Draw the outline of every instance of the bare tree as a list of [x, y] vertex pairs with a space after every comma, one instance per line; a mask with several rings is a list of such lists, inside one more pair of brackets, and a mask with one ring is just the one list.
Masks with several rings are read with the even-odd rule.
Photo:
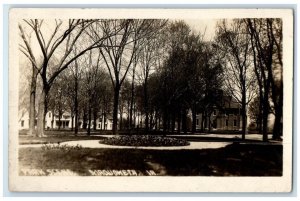
[[128, 19], [124, 20], [110, 20], [104, 21], [98, 26], [91, 26], [92, 33], [90, 34], [94, 41], [100, 40], [99, 39], [98, 33], [102, 31], [107, 34], [116, 30], [121, 30], [115, 35], [106, 39], [104, 45], [99, 50], [103, 57], [106, 65], [109, 72], [112, 84], [114, 88], [113, 118], [113, 134], [117, 134], [118, 120], [118, 110], [120, 94], [121, 87], [133, 62], [134, 56], [137, 50], [137, 41], [145, 36], [149, 32], [148, 28], [154, 20], [135, 20]]
[[57, 116], [58, 116], [58, 128], [60, 131], [62, 124], [61, 119], [63, 115], [67, 110], [68, 109], [67, 104], [67, 92], [68, 88], [65, 86], [68, 84], [68, 80], [64, 79], [64, 76], [59, 76], [54, 83], [53, 88], [52, 86], [47, 97], [47, 110], [51, 109], [48, 107], [51, 107], [53, 117], [54, 115]]
[[[24, 44], [20, 44], [20, 49], [32, 63], [37, 72], [39, 73], [42, 79], [43, 87], [39, 103], [38, 112], [37, 135], [41, 137], [44, 135], [44, 128], [46, 108], [46, 102], [47, 96], [52, 85], [57, 76], [79, 57], [89, 50], [99, 47], [104, 40], [110, 36], [106, 35], [103, 35], [96, 41], [91, 42], [85, 41], [86, 46], [78, 52], [76, 56], [70, 55], [74, 46], [84, 34], [87, 27], [88, 27], [97, 20], [93, 20], [71, 19], [67, 21], [57, 20], [49, 22], [44, 20], [33, 19], [23, 20], [23, 24], [27, 25], [32, 32], [38, 44], [38, 46], [42, 55], [42, 61], [40, 65], [37, 61], [33, 49], [26, 39], [26, 36], [21, 23], [19, 27]], [[56, 69], [49, 75], [49, 63], [55, 54], [58, 57], [55, 66], [50, 67]], [[50, 28], [52, 31], [49, 36], [49, 32], [46, 28]], [[43, 27], [44, 23], [46, 25], [44, 29]]]
[[242, 137], [243, 141], [245, 138], [247, 123], [247, 106], [253, 97], [255, 92], [255, 76], [252, 75], [253, 71], [251, 70], [250, 59], [249, 60], [250, 54], [249, 55], [250, 47], [250, 40], [245, 27], [240, 20], [234, 20], [229, 24], [224, 20], [218, 24], [217, 31], [217, 41], [218, 47], [221, 52], [224, 67], [224, 79], [228, 92], [241, 104], [242, 110]]
[[[21, 121], [25, 114], [29, 112], [30, 107], [28, 107], [30, 104], [30, 95], [31, 83], [29, 82], [31, 77], [31, 70], [27, 70], [30, 69], [31, 69], [31, 63], [26, 60], [25, 62], [20, 63], [20, 72], [19, 85], [23, 87], [19, 87], [19, 106], [18, 104], [19, 110], [19, 121]], [[34, 129], [34, 125], [33, 123], [33, 127]], [[34, 109], [36, 108], [34, 107], [33, 107]]]
[[28, 135], [32, 136], [34, 132], [35, 128], [36, 109], [35, 108], [36, 92], [38, 71], [35, 65], [36, 60], [32, 50], [31, 47], [31, 33], [25, 34], [24, 30], [23, 30], [22, 26], [19, 26], [21, 38], [22, 38], [24, 44], [25, 44], [27, 51], [22, 50], [25, 48], [21, 45], [20, 44], [20, 49], [29, 60], [29, 61], [31, 64], [31, 71], [30, 92], [29, 111], [29, 128]]
[[[67, 98], [68, 106], [71, 113], [72, 123], [71, 129], [74, 130], [74, 135], [78, 135], [79, 124], [78, 126], [79, 118], [79, 104], [81, 100], [81, 91], [79, 90], [82, 84], [83, 72], [85, 68], [84, 64], [83, 66], [84, 56], [83, 56], [79, 58], [78, 58], [72, 63], [71, 63], [69, 68], [60, 75], [59, 75], [65, 83], [64, 86], [65, 90], [65, 95]], [[76, 55], [77, 51], [76, 45], [73, 50], [75, 55]]]
[[149, 77], [157, 68], [157, 61], [160, 57], [161, 55], [162, 41], [162, 37], [161, 37], [163, 29], [167, 23], [167, 21], [165, 20], [157, 20], [149, 29], [153, 29], [146, 37], [141, 40], [139, 45], [141, 46], [140, 51], [138, 56], [139, 58], [139, 67], [140, 73], [138, 74], [139, 76], [138, 80], [139, 79], [143, 86], [144, 98], [145, 125], [145, 132], [147, 133], [149, 129], [149, 109], [150, 111], [149, 104], [148, 83]]
[[282, 115], [283, 93], [282, 70], [282, 21], [279, 19], [249, 19], [245, 20], [251, 39], [252, 50], [256, 76], [259, 87], [260, 106], [262, 114], [262, 124], [263, 142], [268, 140], [267, 132], [268, 126], [268, 118], [270, 111], [271, 106], [269, 97], [271, 96], [273, 102], [275, 114], [275, 120], [273, 130], [273, 138], [278, 139], [282, 133]]
[[186, 43], [191, 32], [190, 27], [183, 21], [175, 21], [169, 25], [168, 30], [166, 33], [167, 39], [167, 43], [166, 48], [167, 56], [164, 62], [161, 76], [162, 80], [161, 82], [162, 84], [161, 88], [163, 92], [162, 97], [162, 105], [163, 129], [164, 133], [171, 130], [172, 134], [175, 129], [175, 124], [176, 118], [178, 115], [178, 131], [180, 131], [180, 125], [184, 133], [188, 132], [187, 131], [187, 114], [188, 106], [185, 100], [187, 94], [188, 88], [185, 81], [186, 81], [184, 72], [185, 66], [186, 68], [185, 57]]
[[94, 51], [89, 51], [89, 53], [86, 57], [84, 64], [83, 64], [86, 68], [84, 80], [85, 82], [84, 93], [85, 91], [84, 96], [87, 97], [88, 119], [87, 131], [87, 135], [90, 135], [91, 131], [92, 121], [92, 112], [93, 114], [93, 126], [95, 130], [98, 110], [98, 108], [100, 97], [98, 96], [100, 92], [99, 89], [99, 84], [101, 80], [103, 77], [103, 71], [101, 71], [100, 60], [101, 62], [101, 57], [100, 52], [97, 56]]
[[135, 127], [136, 121], [134, 117], [134, 108], [136, 104], [135, 103], [135, 87], [136, 79], [135, 81], [136, 73], [136, 69], [138, 61], [138, 53], [135, 54], [132, 64], [131, 82], [130, 100], [129, 113], [129, 130], [131, 130], [133, 126], [134, 127]]
[[[77, 58], [71, 65], [70, 68], [71, 74], [74, 82], [74, 86], [73, 90], [69, 90], [71, 91], [70, 98], [71, 98], [74, 105], [74, 109], [73, 107], [75, 121], [74, 126], [74, 134], [76, 135], [78, 134], [78, 130], [79, 124], [78, 126], [79, 116], [79, 84], [81, 79], [83, 68], [79, 65], [80, 61], [81, 58]], [[77, 55], [77, 49], [78, 48], [74, 47], [74, 55]], [[75, 93], [72, 93], [73, 92]], [[73, 126], [73, 123], [72, 124]]]

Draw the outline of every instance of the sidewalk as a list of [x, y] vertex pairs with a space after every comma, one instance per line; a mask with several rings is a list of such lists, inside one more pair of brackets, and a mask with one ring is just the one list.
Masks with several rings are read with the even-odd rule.
[[[121, 149], [141, 149], [162, 150], [181, 150], [202, 149], [215, 149], [224, 147], [233, 143], [229, 142], [190, 142], [190, 145], [186, 146], [182, 146], [162, 147], [143, 147], [123, 146], [118, 146], [102, 144], [99, 143], [99, 140], [81, 140], [79, 141], [71, 141], [60, 143], [60, 145], [65, 145], [74, 146], [79, 145], [83, 147], [84, 148], [100, 148]], [[28, 147], [37, 148], [42, 146], [42, 144], [29, 144], [25, 145], [19, 145], [19, 148], [26, 148]]]
[[[214, 149], [221, 148], [233, 143], [235, 141], [242, 143], [257, 143], [262, 143], [262, 135], [258, 134], [250, 134], [246, 135], [246, 140], [253, 140], [254, 142], [247, 141], [243, 142], [240, 141], [242, 135], [238, 134], [233, 134], [229, 135], [221, 134], [198, 134], [186, 135], [180, 134], [182, 135], [167, 135], [167, 137], [183, 138], [187, 138], [191, 145], [185, 146], [159, 147], [144, 147], [122, 146], [118, 146], [102, 144], [99, 143], [100, 139], [90, 140], [86, 140], [68, 141], [60, 143], [60, 145], [65, 145], [74, 146], [79, 145], [85, 148], [95, 148], [128, 149], [144, 149], [165, 150], [181, 150], [186, 149], [184, 150], [199, 149]], [[19, 145], [19, 148], [33, 147], [40, 147], [44, 144], [26, 144], [22, 145]], [[270, 140], [270, 142], [277, 144], [281, 144], [281, 142], [275, 141]], [[111, 137], [114, 135], [101, 135], [101, 137]], [[272, 135], [268, 135], [269, 139], [271, 139]], [[97, 137], [97, 135], [92, 135], [92, 137]], [[215, 140], [220, 139], [220, 142]]]
[[190, 145], [186, 146], [181, 146], [161, 147], [145, 147], [139, 146], [141, 147], [125, 146], [118, 146], [102, 144], [99, 143], [99, 140], [86, 140], [84, 141], [72, 141], [61, 143], [62, 145], [65, 144], [73, 146], [75, 146], [78, 144], [82, 146], [82, 147], [91, 148], [115, 148], [134, 149], [145, 149], [164, 150], [173, 150], [192, 149], [215, 149], [224, 147], [230, 144], [233, 144], [230, 142], [190, 142]]
[[[185, 137], [183, 136], [189, 137], [202, 138], [206, 137], [205, 138], [209, 137], [214, 138], [219, 138], [236, 139], [240, 139], [242, 138], [241, 134], [181, 134], [179, 135], [176, 134], [172, 135], [166, 135], [169, 137]], [[246, 134], [245, 138], [247, 139], [245, 140], [255, 140], [262, 141], [262, 135], [260, 134]], [[269, 134], [268, 137], [268, 139], [272, 139], [272, 134]]]

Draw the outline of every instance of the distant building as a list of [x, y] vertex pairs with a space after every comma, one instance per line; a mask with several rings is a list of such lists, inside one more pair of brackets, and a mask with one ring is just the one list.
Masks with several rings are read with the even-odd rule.
[[236, 101], [236, 99], [230, 96], [223, 96], [222, 100], [221, 100], [219, 105], [215, 105], [212, 107], [213, 109], [210, 113], [210, 114], [199, 113], [196, 117], [196, 129], [199, 130], [232, 130], [240, 130], [242, 125], [242, 121], [241, 110], [240, 104]]
[[[75, 121], [74, 116], [73, 118], [69, 112], [64, 112], [60, 119], [58, 115], [53, 113], [54, 112], [50, 111], [46, 113], [45, 122], [45, 129], [71, 129], [73, 123], [73, 129], [75, 126]], [[111, 115], [107, 115], [104, 122], [104, 117], [100, 115], [101, 117], [97, 118], [96, 123], [96, 129], [99, 130], [112, 130], [112, 119]], [[19, 130], [24, 129], [29, 129], [29, 113], [24, 110], [19, 113]], [[78, 124], [79, 128], [83, 128], [84, 124], [83, 120], [79, 118]], [[92, 120], [91, 123], [91, 128], [93, 128], [94, 124], [94, 120]], [[35, 127], [37, 124], [37, 118], [35, 121]], [[89, 124], [88, 123], [88, 121], [84, 123]]]
[[[23, 109], [19, 111], [19, 118], [18, 120], [19, 130], [22, 129], [28, 129], [29, 127], [29, 112], [25, 109]], [[37, 123], [36, 121], [35, 123]]]

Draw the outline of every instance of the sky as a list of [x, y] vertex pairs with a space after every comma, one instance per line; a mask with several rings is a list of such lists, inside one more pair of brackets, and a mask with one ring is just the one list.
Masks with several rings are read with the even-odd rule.
[[216, 24], [218, 20], [214, 19], [205, 19], [201, 20], [191, 19], [184, 19], [184, 20], [191, 28], [193, 30], [197, 33], [205, 33], [204, 38], [205, 41], [209, 41], [213, 40], [213, 39], [215, 35], [215, 30]]

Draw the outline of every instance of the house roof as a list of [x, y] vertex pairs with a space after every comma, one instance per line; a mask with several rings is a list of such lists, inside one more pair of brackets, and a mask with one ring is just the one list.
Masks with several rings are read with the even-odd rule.
[[226, 108], [236, 108], [236, 109], [240, 108], [240, 104], [239, 103], [234, 97], [230, 96], [223, 96], [223, 107]]

